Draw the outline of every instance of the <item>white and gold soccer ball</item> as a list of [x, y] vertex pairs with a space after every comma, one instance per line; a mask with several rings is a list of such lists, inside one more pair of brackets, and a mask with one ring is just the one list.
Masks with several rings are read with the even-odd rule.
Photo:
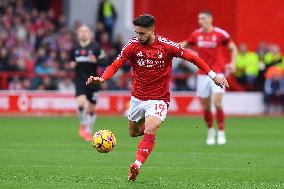
[[116, 139], [114, 133], [108, 130], [104, 130], [104, 129], [96, 132], [93, 137], [92, 142], [93, 147], [99, 152], [102, 153], [107, 153], [112, 151], [116, 144]]

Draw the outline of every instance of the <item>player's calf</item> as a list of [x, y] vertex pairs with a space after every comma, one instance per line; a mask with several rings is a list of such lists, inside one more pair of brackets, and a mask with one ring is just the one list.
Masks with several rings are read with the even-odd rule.
[[151, 153], [155, 144], [155, 136], [158, 129], [162, 122], [160, 119], [154, 116], [148, 116], [145, 121], [145, 128], [144, 135], [142, 139], [138, 145], [138, 147], [136, 155], [136, 159], [134, 163], [132, 164], [131, 165], [129, 171], [129, 175], [128, 179], [134, 181], [136, 178], [139, 172], [140, 167], [141, 167]]

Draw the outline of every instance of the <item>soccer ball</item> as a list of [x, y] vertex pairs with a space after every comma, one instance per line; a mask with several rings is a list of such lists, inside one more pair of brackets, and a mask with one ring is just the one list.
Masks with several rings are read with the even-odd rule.
[[114, 133], [108, 130], [100, 130], [96, 132], [93, 137], [92, 142], [93, 147], [99, 152], [102, 153], [107, 153], [112, 151], [116, 144], [116, 139]]

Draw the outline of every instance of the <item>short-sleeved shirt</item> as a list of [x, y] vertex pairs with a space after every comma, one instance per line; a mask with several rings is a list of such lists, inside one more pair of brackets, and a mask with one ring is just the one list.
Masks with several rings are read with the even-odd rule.
[[[231, 39], [229, 34], [224, 30], [214, 26], [213, 31], [209, 32], [205, 32], [202, 28], [195, 30], [186, 40], [190, 46], [195, 47], [198, 53], [198, 56], [204, 60], [208, 65], [211, 69], [218, 73], [224, 73], [225, 71], [226, 60], [223, 47], [228, 45]], [[198, 74], [206, 74], [199, 70]]]
[[[76, 74], [75, 81], [78, 82], [82, 82], [85, 84], [89, 76], [98, 76], [97, 69], [101, 59], [104, 53], [100, 46], [95, 42], [91, 42], [91, 43], [84, 47], [79, 44], [79, 43], [75, 45], [71, 52], [71, 53], [70, 57], [71, 61], [76, 61], [77, 65], [75, 69]], [[94, 59], [97, 59], [96, 63], [93, 62]]]

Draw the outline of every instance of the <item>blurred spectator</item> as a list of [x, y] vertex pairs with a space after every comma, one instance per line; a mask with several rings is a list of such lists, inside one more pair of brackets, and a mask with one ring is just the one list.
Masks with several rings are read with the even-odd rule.
[[12, 78], [9, 84], [9, 85], [8, 89], [11, 90], [22, 90], [23, 89], [22, 84], [19, 77], [16, 76]]
[[42, 79], [42, 80], [41, 84], [37, 87], [37, 90], [55, 90], [57, 89], [55, 81], [53, 78], [46, 76], [45, 75]]
[[15, 67], [10, 64], [10, 56], [7, 48], [6, 47], [2, 47], [0, 50], [0, 71], [15, 71], [16, 69]]
[[236, 63], [236, 70], [235, 75], [240, 83], [241, 83], [245, 84], [248, 90], [254, 90], [255, 88], [255, 84], [257, 77], [259, 73], [259, 60], [258, 55], [254, 52], [252, 52], [248, 51], [246, 44], [242, 43], [239, 46], [239, 52], [237, 56]]
[[117, 15], [116, 11], [112, 3], [108, 0], [101, 0], [98, 11], [98, 21], [104, 24], [104, 25], [106, 32], [108, 32], [110, 38], [112, 41], [113, 35], [113, 31], [115, 23], [115, 22]]
[[265, 52], [264, 59], [264, 61], [266, 65], [266, 67], [272, 66], [278, 64], [282, 62], [282, 55], [280, 49], [278, 45], [272, 44], [271, 46], [270, 44], [269, 50], [266, 54]]
[[270, 108], [272, 104], [280, 104], [282, 107], [282, 112], [284, 112], [284, 70], [279, 67], [275, 66], [271, 66], [267, 71], [265, 75], [264, 94], [264, 102], [266, 106], [265, 112], [268, 113], [270, 112]]
[[101, 37], [102, 39], [101, 35], [104, 33], [105, 29], [103, 22], [98, 21], [96, 25], [95, 38], [96, 41], [101, 44]]
[[72, 80], [73, 79], [67, 78], [63, 78], [65, 79], [61, 80], [57, 83], [57, 87], [59, 91], [64, 92], [75, 92], [75, 86]]

